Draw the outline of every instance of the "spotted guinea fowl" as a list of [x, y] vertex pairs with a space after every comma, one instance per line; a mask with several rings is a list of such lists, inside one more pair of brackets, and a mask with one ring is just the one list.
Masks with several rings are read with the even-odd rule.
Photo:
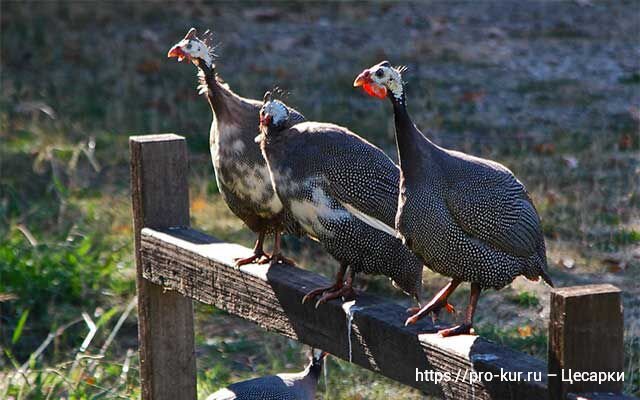
[[312, 350], [310, 363], [304, 370], [298, 373], [283, 373], [275, 375], [262, 377], [236, 383], [219, 390], [207, 397], [207, 400], [311, 400], [315, 399], [317, 385], [321, 374], [323, 361], [326, 357], [327, 353], [317, 349]]
[[309, 236], [319, 241], [328, 252], [341, 263], [333, 286], [313, 290], [306, 295], [303, 302], [323, 294], [315, 306], [333, 298], [354, 296], [352, 285], [356, 273], [383, 274], [391, 278], [394, 284], [419, 301], [422, 279], [422, 264], [396, 236], [393, 227], [397, 207], [399, 178], [399, 169], [381, 150], [345, 128], [333, 124], [314, 122], [303, 122], [288, 128], [286, 124], [290, 110], [279, 101], [270, 99], [267, 93], [260, 115], [261, 134], [257, 137], [271, 174], [275, 189], [285, 207]]
[[[258, 113], [261, 106], [260, 101], [243, 98], [234, 93], [217, 78], [216, 69], [210, 35], [205, 35], [204, 39], [198, 38], [195, 28], [191, 28], [185, 37], [169, 50], [168, 57], [177, 57], [178, 61], [187, 60], [191, 61], [198, 67], [200, 82], [200, 93], [205, 94], [213, 112], [213, 120], [210, 131], [210, 148], [213, 165], [219, 190], [230, 209], [237, 216], [253, 231], [257, 233], [258, 237], [251, 257], [236, 260], [237, 266], [254, 262], [279, 261], [288, 260], [280, 254], [280, 232], [300, 233], [294, 221], [283, 212], [282, 204], [274, 192], [267, 167], [259, 148], [253, 141], [258, 130]], [[274, 249], [271, 258], [263, 250], [264, 235], [271, 233], [275, 235]], [[303, 116], [295, 110], [290, 110], [290, 120], [286, 122], [291, 125], [304, 120]]]
[[479, 294], [482, 289], [492, 288], [499, 289], [510, 283], [520, 274], [534, 281], [541, 277], [553, 287], [547, 272], [545, 245], [538, 214], [523, 184], [504, 166], [496, 162], [439, 147], [423, 135], [413, 123], [408, 113], [401, 68], [393, 68], [386, 60], [364, 71], [355, 79], [354, 86], [362, 86], [369, 95], [380, 98], [388, 97], [393, 105], [397, 146], [401, 171], [401, 194], [396, 226], [410, 248], [419, 255], [428, 267], [453, 279], [428, 304], [406, 321], [409, 325], [430, 312], [436, 312], [443, 307], [451, 308], [447, 298], [461, 282], [471, 282], [470, 301], [463, 324], [440, 332], [444, 337], [470, 332]]

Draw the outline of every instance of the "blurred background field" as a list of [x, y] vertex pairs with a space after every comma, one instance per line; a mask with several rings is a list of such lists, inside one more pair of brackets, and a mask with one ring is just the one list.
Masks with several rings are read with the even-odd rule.
[[[238, 94], [256, 99], [276, 85], [288, 93], [286, 100], [311, 119], [334, 122], [351, 128], [395, 157], [391, 106], [374, 100], [351, 88], [356, 73], [383, 59], [407, 66], [409, 109], [418, 125], [439, 144], [503, 162], [527, 185], [542, 217], [552, 278], [559, 285], [611, 282], [624, 290], [626, 349], [626, 392], [640, 394], [640, 28], [640, 3], [633, 1], [600, 2], [364, 3], [292, 3], [38, 2], [0, 2], [1, 35], [0, 166], [0, 398], [129, 398], [138, 396], [136, 315], [128, 177], [128, 135], [173, 132], [186, 136], [191, 150], [190, 192], [193, 225], [220, 238], [251, 245], [254, 237], [219, 199], [208, 152], [209, 106], [196, 92], [195, 67], [166, 59], [166, 52], [192, 26], [215, 33], [218, 72]], [[197, 307], [199, 392], [201, 396], [228, 383], [268, 373], [301, 369], [307, 355], [298, 343], [259, 330], [256, 326], [209, 307]], [[545, 358], [549, 288], [520, 278], [500, 292], [488, 292], [480, 301], [476, 324], [483, 335], [539, 357]], [[330, 358], [319, 398], [330, 399], [424, 398], [422, 394], [347, 363]], [[338, 266], [311, 241], [285, 238], [285, 250], [306, 268], [331, 276]], [[384, 278], [359, 277], [360, 287], [408, 303]], [[435, 292], [447, 280], [425, 270], [425, 296]], [[452, 298], [460, 310], [466, 302], [468, 285]]]

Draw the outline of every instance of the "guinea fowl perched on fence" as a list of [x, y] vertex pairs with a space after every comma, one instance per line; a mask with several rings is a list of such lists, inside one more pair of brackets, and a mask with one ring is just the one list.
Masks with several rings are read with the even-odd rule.
[[[258, 115], [262, 102], [240, 97], [218, 80], [210, 36], [206, 35], [204, 40], [197, 38], [195, 29], [191, 28], [185, 37], [169, 50], [168, 57], [177, 57], [179, 61], [185, 60], [192, 61], [199, 69], [201, 95], [205, 93], [213, 113], [213, 120], [210, 131], [210, 150], [218, 187], [223, 198], [233, 213], [241, 219], [250, 229], [258, 234], [253, 255], [245, 259], [237, 259], [237, 265], [259, 262], [287, 260], [280, 253], [280, 236], [283, 231], [298, 234], [300, 231], [293, 220], [284, 213], [282, 205], [273, 188], [265, 161], [253, 140], [258, 132]], [[271, 233], [275, 235], [273, 254], [269, 257], [263, 250], [264, 235]], [[284, 122], [289, 126], [304, 120], [303, 116], [295, 110], [289, 110], [289, 120]]]
[[327, 353], [317, 349], [313, 349], [310, 362], [305, 370], [298, 373], [283, 373], [275, 375], [262, 377], [240, 382], [233, 384], [226, 388], [221, 389], [207, 397], [207, 400], [311, 400], [315, 399], [316, 390], [322, 369], [322, 365]]
[[553, 286], [547, 271], [545, 244], [538, 214], [523, 184], [504, 166], [496, 162], [439, 147], [423, 135], [413, 123], [406, 109], [406, 98], [401, 74], [403, 68], [393, 68], [386, 60], [364, 71], [354, 80], [354, 86], [362, 86], [369, 95], [379, 98], [388, 97], [393, 105], [395, 120], [396, 139], [401, 171], [401, 195], [396, 226], [410, 248], [422, 258], [426, 265], [435, 271], [452, 278], [451, 282], [437, 294], [435, 298], [407, 320], [407, 324], [413, 323], [426, 314], [450, 306], [447, 299], [461, 282], [471, 282], [470, 301], [463, 324], [440, 332], [444, 337], [470, 332], [479, 294], [482, 289], [491, 288], [499, 289], [512, 282], [515, 277], [522, 275], [532, 280], [542, 277], [549, 285]]
[[276, 191], [285, 207], [310, 237], [318, 240], [329, 253], [340, 262], [340, 269], [332, 286], [310, 291], [302, 302], [322, 294], [316, 305], [331, 299], [353, 296], [352, 282], [356, 273], [383, 274], [391, 278], [396, 285], [419, 301], [423, 264], [396, 236], [393, 227], [397, 207], [399, 180], [399, 169], [381, 150], [345, 128], [331, 124], [315, 122], [304, 122], [287, 128], [290, 110], [278, 100], [271, 100], [267, 92], [260, 114], [260, 134], [257, 138], [268, 165]]

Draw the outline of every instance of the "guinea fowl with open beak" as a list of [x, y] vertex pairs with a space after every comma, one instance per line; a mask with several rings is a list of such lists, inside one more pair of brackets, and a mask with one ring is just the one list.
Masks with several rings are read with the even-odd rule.
[[[200, 94], [205, 94], [212, 110], [213, 120], [210, 131], [210, 151], [218, 188], [223, 198], [233, 213], [237, 216], [254, 232], [259, 234], [251, 257], [236, 260], [236, 266], [257, 262], [285, 262], [294, 263], [281, 254], [281, 236], [283, 232], [300, 235], [302, 231], [293, 219], [284, 212], [282, 205], [274, 190], [268, 170], [259, 148], [253, 141], [259, 126], [258, 113], [262, 104], [260, 101], [244, 98], [237, 95], [217, 78], [211, 35], [205, 34], [204, 39], [198, 38], [196, 30], [192, 27], [184, 38], [169, 50], [168, 57], [176, 57], [179, 61], [188, 60], [199, 68]], [[263, 250], [264, 236], [271, 233], [275, 236], [273, 252], [270, 256]], [[303, 115], [291, 109], [289, 125], [304, 120]]]
[[504, 166], [497, 162], [442, 148], [423, 135], [413, 123], [408, 113], [402, 75], [404, 68], [395, 68], [385, 61], [363, 71], [354, 81], [354, 87], [361, 87], [370, 95], [377, 98], [388, 97], [393, 105], [397, 146], [401, 172], [400, 200], [396, 227], [410, 248], [421, 257], [427, 267], [453, 279], [428, 304], [405, 322], [410, 325], [427, 314], [445, 308], [453, 310], [447, 299], [461, 282], [471, 282], [470, 299], [463, 324], [440, 331], [440, 335], [447, 336], [470, 333], [477, 302], [482, 289], [492, 288], [499, 289], [511, 283], [519, 274], [536, 281], [540, 277], [552, 287], [552, 282], [548, 274], [544, 239], [538, 214], [524, 185]]

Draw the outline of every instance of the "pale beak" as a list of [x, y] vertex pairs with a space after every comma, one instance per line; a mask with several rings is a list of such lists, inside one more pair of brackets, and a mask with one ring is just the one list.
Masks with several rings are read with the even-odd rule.
[[370, 74], [368, 70], [365, 70], [357, 76], [353, 84], [354, 87], [358, 87], [362, 86], [366, 83], [370, 82], [371, 80], [369, 77]]
[[367, 69], [357, 76], [353, 84], [354, 87], [361, 87], [370, 95], [374, 97], [382, 99], [386, 97], [387, 93], [386, 87], [380, 85], [374, 82], [371, 78], [371, 72]]
[[183, 61], [185, 59], [189, 59], [189, 55], [185, 53], [179, 45], [174, 45], [169, 51], [167, 55], [168, 58], [177, 57], [179, 62]]

